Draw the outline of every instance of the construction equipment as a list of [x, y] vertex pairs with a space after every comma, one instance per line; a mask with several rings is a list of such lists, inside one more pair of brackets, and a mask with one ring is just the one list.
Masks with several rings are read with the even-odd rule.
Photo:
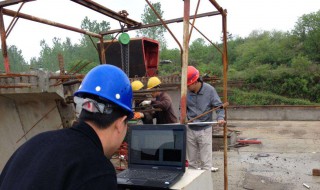
[[[158, 72], [159, 56], [159, 42], [155, 40], [148, 38], [145, 37], [141, 38], [130, 38], [130, 46], [127, 45], [128, 49], [126, 49], [128, 56], [126, 59], [130, 60], [130, 67], [128, 64], [128, 72], [126, 72], [130, 78], [141, 77], [149, 77], [156, 76]], [[121, 59], [125, 53], [123, 48], [123, 52], [121, 52], [122, 44], [117, 41], [119, 40], [105, 40], [103, 45], [106, 50], [105, 52], [106, 58], [106, 63], [114, 65], [120, 68], [122, 68], [125, 61]], [[98, 42], [98, 48], [100, 48], [100, 42]], [[124, 39], [123, 41], [127, 42]]]

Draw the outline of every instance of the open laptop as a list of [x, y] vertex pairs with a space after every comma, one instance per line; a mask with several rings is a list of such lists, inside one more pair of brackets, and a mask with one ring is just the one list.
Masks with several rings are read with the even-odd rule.
[[125, 170], [117, 174], [118, 187], [127, 188], [133, 187], [131, 189], [143, 189], [143, 187], [156, 188], [169, 188], [182, 177], [185, 171], [186, 149], [186, 129], [185, 125], [177, 124], [167, 125], [135, 125], [129, 126], [127, 140], [128, 138], [128, 169]]

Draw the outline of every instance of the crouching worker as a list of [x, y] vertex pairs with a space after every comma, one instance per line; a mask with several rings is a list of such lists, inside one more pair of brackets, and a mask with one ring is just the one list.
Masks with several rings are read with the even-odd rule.
[[[134, 113], [133, 120], [140, 120], [144, 123], [142, 124], [153, 124], [153, 119], [152, 112], [141, 112], [147, 108], [143, 107], [140, 107], [141, 110], [139, 111], [135, 111]], [[143, 89], [144, 85], [141, 81], [137, 80], [136, 80], [131, 83], [132, 89], [134, 93], [139, 91]], [[136, 109], [140, 105], [143, 100], [134, 100], [134, 108]]]
[[114, 167], [109, 159], [121, 144], [126, 134], [127, 128], [127, 121], [134, 115], [131, 109], [132, 97], [132, 90], [129, 80], [123, 71], [116, 67], [111, 65], [99, 65], [91, 70], [85, 77], [77, 92], [74, 95], [83, 99], [82, 110], [79, 116], [79, 122], [70, 128], [45, 132], [37, 135], [30, 139], [18, 148], [6, 164], [0, 176], [0, 189], [6, 190], [37, 189], [91, 189], [95, 190], [99, 189], [117, 189], [116, 173]]
[[151, 106], [154, 108], [158, 108], [162, 110], [160, 111], [155, 111], [152, 115], [153, 118], [156, 118], [156, 124], [162, 124], [177, 123], [178, 121], [174, 111], [173, 106], [172, 100], [168, 93], [164, 91], [160, 91], [161, 85], [161, 80], [157, 77], [150, 77], [147, 84], [147, 89], [150, 90], [152, 89], [152, 94], [151, 92], [152, 98], [155, 100], [145, 100], [141, 102], [141, 106]]

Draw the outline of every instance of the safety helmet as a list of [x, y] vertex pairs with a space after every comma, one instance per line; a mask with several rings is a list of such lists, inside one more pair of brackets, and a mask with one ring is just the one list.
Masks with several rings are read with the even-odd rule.
[[198, 80], [199, 76], [199, 72], [196, 68], [192, 66], [188, 66], [187, 71], [187, 86], [188, 86], [192, 84]]
[[159, 78], [157, 77], [152, 77], [150, 78], [149, 79], [147, 85], [147, 89], [151, 89], [161, 84], [161, 82]]
[[103, 64], [95, 67], [87, 73], [80, 86], [78, 90], [74, 94], [74, 96], [80, 96], [84, 93], [98, 96], [111, 102], [117, 105], [125, 110], [129, 112], [129, 118], [132, 118], [133, 114], [132, 107], [132, 90], [129, 79], [125, 73], [119, 68], [115, 66], [107, 64]]
[[140, 81], [138, 80], [136, 80], [131, 83], [132, 89], [133, 91], [137, 91], [143, 88], [144, 84]]

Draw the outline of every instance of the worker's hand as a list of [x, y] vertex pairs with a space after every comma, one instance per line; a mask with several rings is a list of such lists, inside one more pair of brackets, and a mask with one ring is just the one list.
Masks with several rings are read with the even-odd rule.
[[150, 105], [151, 104], [151, 100], [145, 100], [139, 104], [142, 106]]
[[226, 122], [224, 119], [219, 119], [218, 122], [218, 126], [223, 127]]
[[133, 119], [139, 119], [144, 118], [144, 114], [141, 112], [134, 112], [134, 115]]

